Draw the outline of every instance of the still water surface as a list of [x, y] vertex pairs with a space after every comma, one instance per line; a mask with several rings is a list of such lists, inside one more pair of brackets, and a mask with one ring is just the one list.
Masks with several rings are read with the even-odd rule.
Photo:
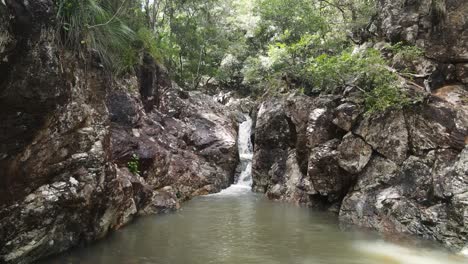
[[362, 232], [344, 232], [339, 229], [335, 216], [319, 213], [309, 209], [288, 204], [269, 201], [262, 197], [252, 193], [242, 186], [235, 186], [220, 194], [197, 198], [185, 204], [182, 210], [171, 214], [141, 218], [131, 225], [112, 234], [109, 238], [88, 247], [73, 250], [63, 255], [47, 260], [43, 263], [62, 264], [238, 264], [306, 264], [419, 264], [468, 263], [467, 259], [453, 255], [436, 248], [393, 244], [379, 239], [376, 235]]

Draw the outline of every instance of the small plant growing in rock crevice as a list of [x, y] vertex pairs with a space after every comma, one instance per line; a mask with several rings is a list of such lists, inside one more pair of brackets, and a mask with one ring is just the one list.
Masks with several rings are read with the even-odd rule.
[[133, 154], [130, 161], [127, 164], [127, 166], [130, 172], [136, 175], [138, 174], [139, 176], [140, 172], [139, 167], [140, 164], [138, 155], [134, 154]]

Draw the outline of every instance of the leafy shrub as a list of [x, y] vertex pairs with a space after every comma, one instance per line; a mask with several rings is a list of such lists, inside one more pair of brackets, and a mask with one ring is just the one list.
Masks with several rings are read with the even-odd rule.
[[397, 85], [393, 84], [387, 84], [378, 86], [373, 89], [365, 94], [365, 106], [368, 114], [382, 112], [390, 108], [400, 108], [405, 105], [409, 103], [409, 101], [405, 93], [400, 90]]
[[127, 166], [130, 172], [134, 174], [140, 174], [139, 165], [140, 165], [139, 158], [136, 154], [133, 154], [130, 161], [127, 164]]
[[364, 94], [365, 100], [365, 106], [368, 112], [374, 112], [383, 111], [390, 107], [400, 107], [407, 103], [406, 95], [400, 90], [397, 76], [386, 68], [384, 60], [378, 51], [371, 49], [359, 52], [355, 52], [345, 51], [338, 55], [328, 55], [324, 54], [310, 61], [310, 65], [308, 70], [315, 87], [319, 90], [326, 93], [333, 93], [340, 92], [346, 87], [352, 86], [358, 89]]
[[337, 92], [341, 89], [351, 85], [360, 87], [365, 90], [371, 90], [371, 87], [381, 82], [380, 76], [389, 72], [384, 68], [385, 62], [378, 51], [370, 49], [360, 52], [344, 51], [337, 55], [333, 55], [323, 54], [315, 58], [312, 58], [309, 62], [308, 72], [313, 80], [314, 86], [320, 90], [329, 93], [333, 93]]
[[143, 49], [147, 51], [152, 57], [161, 61], [163, 56], [158, 48], [157, 44], [157, 40], [155, 34], [150, 29], [141, 27], [138, 31], [137, 34], [137, 40]]
[[420, 48], [416, 46], [410, 45], [405, 45], [404, 43], [400, 42], [396, 44], [391, 46], [390, 49], [395, 55], [399, 55], [404, 60], [408, 62], [412, 62], [421, 57], [424, 56], [424, 51]]

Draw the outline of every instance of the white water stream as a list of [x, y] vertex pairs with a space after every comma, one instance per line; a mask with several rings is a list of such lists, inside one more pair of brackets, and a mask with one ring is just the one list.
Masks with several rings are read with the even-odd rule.
[[238, 138], [238, 148], [240, 163], [241, 172], [235, 184], [232, 185], [228, 188], [214, 195], [219, 196], [232, 195], [236, 195], [241, 193], [250, 192], [252, 184], [252, 169], [253, 147], [251, 140], [252, 124], [253, 122], [251, 118], [248, 114], [244, 114], [245, 119], [246, 120], [239, 125]]

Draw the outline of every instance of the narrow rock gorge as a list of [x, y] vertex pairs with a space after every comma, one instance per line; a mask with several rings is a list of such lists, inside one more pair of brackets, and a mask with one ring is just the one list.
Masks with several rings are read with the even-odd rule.
[[252, 188], [270, 199], [302, 204], [317, 210], [334, 212], [342, 227], [357, 226], [387, 233], [404, 233], [439, 242], [454, 251], [468, 250], [468, 87], [468, 2], [462, 0], [444, 1], [445, 16], [434, 12], [434, 1], [377, 0], [377, 12], [366, 31], [379, 41], [363, 35], [354, 48], [371, 47], [383, 53], [389, 53], [387, 43], [403, 41], [424, 48], [426, 55], [409, 64], [397, 56], [388, 55], [393, 71], [411, 69], [411, 77], [398, 76], [403, 88], [414, 100], [400, 108], [370, 114], [363, 105], [363, 90], [352, 85], [335, 94], [312, 93], [307, 95], [287, 89], [271, 96], [241, 98], [228, 92], [217, 96], [199, 91], [189, 91], [178, 86], [166, 67], [145, 52], [135, 71], [118, 77], [110, 75], [93, 52], [80, 55], [60, 44], [56, 18], [56, 1], [48, 0], [24, 1], [8, 0], [0, 4], [0, 263], [33, 263], [38, 260], [105, 237], [109, 233], [123, 227], [139, 216], [165, 213], [179, 209], [182, 203], [195, 197], [219, 192], [234, 183], [243, 168], [239, 169], [238, 128], [248, 114], [253, 118]]

